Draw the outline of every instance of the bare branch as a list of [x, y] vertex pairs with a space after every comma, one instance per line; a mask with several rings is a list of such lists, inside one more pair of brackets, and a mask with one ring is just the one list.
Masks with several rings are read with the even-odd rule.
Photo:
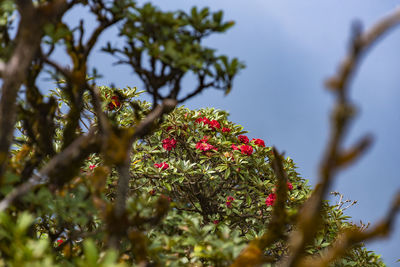
[[43, 57], [44, 62], [52, 67], [57, 71], [61, 73], [65, 78], [70, 80], [71, 78], [71, 71], [68, 69], [64, 67], [53, 61], [47, 57], [42, 54], [42, 59]]
[[353, 40], [353, 49], [350, 50], [349, 53], [343, 61], [336, 75], [326, 81], [326, 86], [334, 90], [342, 90], [348, 86], [350, 80], [363, 53], [376, 43], [376, 41], [380, 38], [395, 26], [400, 23], [400, 7], [396, 11], [384, 18], [373, 26], [370, 30], [359, 36], [355, 36], [355, 40]]
[[120, 19], [115, 18], [113, 19], [105, 22], [101, 22], [101, 23], [93, 32], [86, 44], [84, 50], [84, 56], [87, 58], [90, 52], [94, 46], [96, 44], [99, 37], [104, 31], [105, 30], [119, 21]]
[[342, 168], [347, 166], [355, 162], [359, 157], [365, 153], [367, 149], [371, 146], [372, 142], [372, 137], [368, 135], [361, 139], [360, 139], [358, 143], [356, 144], [351, 148], [346, 151], [341, 152], [337, 157], [336, 162], [336, 167], [338, 168]]

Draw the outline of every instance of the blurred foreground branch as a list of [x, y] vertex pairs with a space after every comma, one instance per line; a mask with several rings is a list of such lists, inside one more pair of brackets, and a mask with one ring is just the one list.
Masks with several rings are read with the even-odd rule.
[[362, 242], [371, 240], [375, 238], [382, 237], [386, 237], [390, 232], [394, 222], [396, 216], [400, 209], [400, 193], [397, 193], [390, 209], [388, 213], [385, 218], [372, 229], [363, 231], [359, 229], [347, 229], [340, 234], [334, 244], [324, 252], [323, 251], [322, 257], [315, 259], [303, 259], [300, 266], [313, 266], [322, 267], [329, 266], [329, 264], [342, 256], [355, 244]]
[[283, 240], [285, 237], [284, 232], [287, 221], [288, 220], [285, 205], [287, 201], [287, 181], [288, 179], [283, 167], [283, 157], [277, 152], [276, 148], [273, 148], [273, 152], [275, 156], [272, 163], [272, 166], [277, 177], [277, 200], [274, 206], [271, 220], [267, 228], [267, 232], [259, 238], [254, 240], [243, 250], [239, 256], [231, 266], [232, 267], [236, 267], [253, 266], [261, 264], [269, 260], [263, 256], [263, 251], [269, 246], [278, 240]]
[[[350, 123], [355, 114], [355, 106], [348, 100], [349, 85], [362, 56], [381, 37], [400, 22], [400, 8], [374, 25], [369, 31], [362, 33], [358, 23], [353, 29], [353, 33], [351, 47], [348, 54], [338, 70], [337, 74], [326, 82], [326, 86], [336, 95], [336, 104], [332, 112], [331, 131], [328, 144], [320, 166], [320, 180], [311, 196], [305, 203], [299, 212], [298, 220], [294, 231], [289, 236], [289, 254], [280, 261], [277, 266], [324, 266], [343, 255], [346, 249], [362, 241], [387, 234], [394, 219], [396, 213], [399, 209], [400, 201], [398, 196], [386, 219], [372, 230], [367, 232], [348, 230], [341, 234], [335, 243], [322, 258], [314, 259], [311, 263], [305, 256], [305, 247], [313, 241], [317, 232], [320, 228], [322, 221], [321, 214], [324, 200], [337, 172], [357, 160], [370, 146], [372, 142], [371, 136], [367, 135], [361, 138], [355, 145], [348, 149], [341, 147]], [[241, 253], [232, 266], [259, 266], [263, 261], [263, 253], [267, 246], [279, 240], [281, 231], [284, 224], [285, 210], [284, 203], [286, 194], [279, 191], [285, 178], [285, 174], [280, 166], [281, 162], [280, 156], [277, 155], [273, 163], [274, 170], [278, 178], [278, 203], [274, 208], [274, 214], [268, 227], [268, 231], [262, 238], [254, 240]], [[275, 227], [277, 222], [281, 224], [278, 228]]]
[[[359, 158], [371, 144], [372, 139], [368, 136], [362, 137], [355, 146], [349, 149], [343, 149], [342, 145], [348, 126], [355, 114], [355, 106], [348, 100], [349, 86], [351, 79], [361, 58], [370, 47], [384, 34], [396, 25], [400, 23], [400, 8], [376, 24], [369, 31], [362, 33], [360, 27], [356, 26], [353, 30], [353, 37], [351, 47], [349, 53], [341, 65], [337, 75], [327, 81], [326, 85], [336, 94], [336, 104], [333, 111], [332, 118], [331, 134], [327, 148], [320, 167], [320, 181], [312, 195], [303, 206], [297, 224], [296, 230], [291, 234], [289, 242], [290, 252], [286, 260], [284, 259], [282, 266], [300, 266], [300, 261], [304, 256], [304, 249], [313, 239], [320, 226], [322, 205], [324, 199], [329, 189], [337, 171], [348, 163], [352, 162]], [[351, 239], [351, 245], [358, 243], [358, 239]]]

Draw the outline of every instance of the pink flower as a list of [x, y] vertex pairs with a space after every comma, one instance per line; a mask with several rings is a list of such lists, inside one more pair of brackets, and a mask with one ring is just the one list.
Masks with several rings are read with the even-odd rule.
[[265, 142], [261, 139], [254, 139], [253, 137], [252, 141], [254, 141], [254, 144], [261, 147], [265, 147]]
[[175, 139], [171, 138], [167, 138], [161, 141], [163, 145], [162, 145], [165, 150], [169, 151], [176, 147], [176, 145], [177, 141]]
[[287, 182], [287, 186], [289, 191], [293, 190], [293, 185], [289, 182]]
[[243, 135], [239, 135], [238, 138], [239, 142], [246, 144], [250, 143], [249, 142], [249, 138], [247, 136]]
[[237, 145], [232, 144], [231, 146], [232, 150], [239, 150], [239, 147], [235, 146]]
[[240, 148], [242, 154], [244, 154], [251, 155], [253, 152], [253, 147], [249, 145], [241, 145]]
[[223, 127], [222, 130], [223, 133], [228, 132], [228, 133], [232, 130], [229, 128]]
[[212, 130], [215, 130], [216, 128], [220, 129], [221, 127], [218, 121], [217, 120], [213, 120], [208, 123], [208, 124]]
[[268, 206], [272, 206], [274, 203], [276, 199], [276, 194], [272, 193], [273, 194], [269, 194], [265, 201], [265, 204]]
[[219, 222], [219, 220], [215, 220], [214, 219], [213, 224], [217, 225]]
[[94, 164], [93, 164], [89, 166], [89, 169], [92, 170], [97, 166]]
[[169, 165], [165, 162], [161, 162], [163, 163], [156, 163], [155, 162], [154, 167], [158, 168], [162, 168], [160, 169], [165, 170], [169, 168]]

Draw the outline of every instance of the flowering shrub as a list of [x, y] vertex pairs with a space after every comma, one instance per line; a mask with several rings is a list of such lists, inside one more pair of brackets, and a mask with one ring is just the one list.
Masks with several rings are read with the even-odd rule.
[[[162, 226], [154, 228], [148, 236], [157, 251], [162, 248], [163, 258], [170, 259], [177, 255], [177, 262], [201, 263], [207, 265], [228, 265], [247, 242], [264, 233], [271, 218], [271, 212], [276, 199], [276, 177], [270, 163], [275, 156], [262, 139], [254, 137], [250, 142], [243, 127], [227, 120], [227, 112], [213, 109], [191, 110], [180, 107], [168, 116], [161, 125], [161, 129], [134, 146], [132, 161], [141, 160], [131, 171], [132, 178], [131, 183], [132, 189], [142, 187], [147, 192], [158, 192], [149, 197], [170, 196], [172, 209], [165, 218]], [[288, 175], [287, 187], [289, 196], [286, 208], [290, 214], [296, 214], [300, 206], [310, 194], [309, 185], [296, 173], [294, 162], [288, 157], [284, 161], [284, 168]], [[322, 229], [315, 244], [308, 248], [309, 254], [318, 254], [322, 248], [331, 245], [335, 236], [342, 227], [353, 227], [345, 221], [344, 215], [333, 207], [326, 204], [324, 216], [329, 223]], [[176, 237], [183, 230], [187, 235], [194, 225], [205, 231], [198, 241], [187, 245], [186, 239]], [[268, 248], [266, 254], [277, 260], [285, 253], [286, 247], [281, 244]], [[170, 173], [159, 173], [150, 168], [155, 161], [164, 161], [172, 168]], [[176, 147], [173, 152], [157, 150], [158, 144], [164, 143], [167, 138], [176, 140]], [[225, 249], [221, 250], [218, 241], [222, 232], [236, 237], [224, 243]], [[364, 251], [362, 247], [356, 247], [353, 255], [359, 255]], [[225, 127], [210, 127], [212, 120]], [[167, 246], [174, 239], [174, 247]], [[357, 256], [348, 256], [354, 261]], [[375, 258], [377, 266], [380, 261]], [[192, 251], [188, 255], [185, 251]]]
[[[20, 204], [35, 207], [37, 219], [33, 225], [42, 241], [49, 240], [54, 247], [55, 258], [62, 265], [78, 264], [87, 250], [107, 251], [108, 234], [102, 229], [112, 229], [116, 231], [127, 228], [128, 236], [120, 241], [121, 250], [119, 256], [120, 263], [137, 264], [145, 257], [149, 262], [156, 262], [161, 266], [228, 266], [248, 243], [266, 231], [276, 199], [276, 176], [270, 164], [275, 155], [262, 139], [253, 138], [250, 142], [243, 127], [228, 120], [226, 112], [213, 109], [191, 110], [179, 107], [163, 119], [160, 128], [145, 138], [133, 143], [130, 168], [129, 196], [124, 220], [115, 221], [114, 217], [110, 217], [109, 207], [114, 203], [118, 181], [118, 174], [106, 164], [101, 155], [93, 154], [86, 160], [77, 177], [63, 187], [53, 192], [46, 188], [27, 194]], [[330, 246], [341, 229], [355, 226], [348, 222], [339, 208], [325, 204], [323, 217], [326, 222], [314, 242], [306, 250], [311, 255], [319, 255], [322, 249]], [[282, 162], [288, 177], [288, 198], [285, 209], [292, 216], [296, 216], [299, 208], [309, 196], [310, 188], [297, 172], [292, 159], [287, 158]], [[361, 246], [356, 246], [336, 266], [342, 266], [348, 263], [358, 266], [382, 266], [379, 258]], [[129, 105], [122, 105], [108, 115], [121, 128], [131, 125], [134, 112]], [[148, 103], [135, 100], [136, 92], [133, 88], [118, 93], [124, 97], [124, 103], [130, 102], [139, 107], [139, 117], [149, 109]], [[266, 248], [264, 252], [274, 263], [287, 253], [287, 246], [283, 241]], [[26, 153], [22, 146], [16, 153], [12, 161], [15, 166]], [[112, 94], [111, 89], [102, 86], [101, 91], [103, 96], [107, 93]], [[292, 230], [292, 226], [287, 224], [285, 236]], [[0, 228], [4, 228], [0, 221]]]

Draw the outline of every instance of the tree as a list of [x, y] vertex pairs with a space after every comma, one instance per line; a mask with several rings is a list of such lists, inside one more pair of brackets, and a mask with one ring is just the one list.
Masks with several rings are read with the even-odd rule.
[[[400, 20], [398, 12], [388, 17], [367, 33], [355, 32], [354, 45], [349, 57], [337, 77], [328, 83], [338, 97], [338, 106], [332, 132], [332, 138], [321, 172], [321, 185], [312, 191], [296, 172], [293, 161], [284, 157], [274, 148], [266, 147], [262, 139], [249, 140], [240, 126], [228, 121], [226, 112], [210, 109], [195, 111], [174, 107], [208, 88], [217, 88], [229, 93], [234, 77], [245, 66], [238, 60], [216, 55], [215, 51], [202, 45], [202, 40], [209, 35], [226, 31], [233, 23], [223, 21], [221, 12], [193, 8], [189, 14], [184, 12], [162, 12], [149, 3], [139, 7], [134, 1], [63, 1], [6, 1], [1, 1], [0, 75], [2, 82], [0, 106], [0, 194], [1, 264], [15, 266], [34, 265], [76, 265], [109, 266], [129, 264], [146, 265], [228, 265], [241, 266], [280, 262], [286, 266], [324, 266], [329, 263], [337, 265], [383, 266], [378, 256], [365, 250], [360, 242], [381, 235], [388, 230], [400, 203], [396, 201], [384, 223], [371, 230], [356, 226], [346, 220], [341, 205], [331, 206], [323, 201], [335, 172], [361, 155], [370, 142], [367, 137], [349, 151], [341, 149], [341, 140], [351, 115], [352, 107], [346, 96], [349, 78], [361, 54], [383, 33]], [[128, 64], [143, 82], [145, 91], [152, 96], [153, 103], [139, 101], [137, 88], [117, 88], [97, 85], [97, 70], [88, 70], [88, 57], [102, 32], [117, 23], [120, 27], [120, 34], [125, 42], [120, 48], [109, 43], [102, 50], [115, 56], [118, 64]], [[99, 24], [88, 36], [83, 23], [72, 29], [62, 21], [62, 15], [80, 4], [87, 5]], [[37, 78], [47, 70], [59, 86], [46, 97], [37, 85]], [[197, 85], [190, 93], [182, 96], [182, 79], [189, 73], [197, 78]], [[65, 49], [73, 66], [60, 65], [52, 56], [56, 49]], [[13, 19], [17, 11], [21, 20]], [[17, 26], [15, 38], [12, 29]]]

